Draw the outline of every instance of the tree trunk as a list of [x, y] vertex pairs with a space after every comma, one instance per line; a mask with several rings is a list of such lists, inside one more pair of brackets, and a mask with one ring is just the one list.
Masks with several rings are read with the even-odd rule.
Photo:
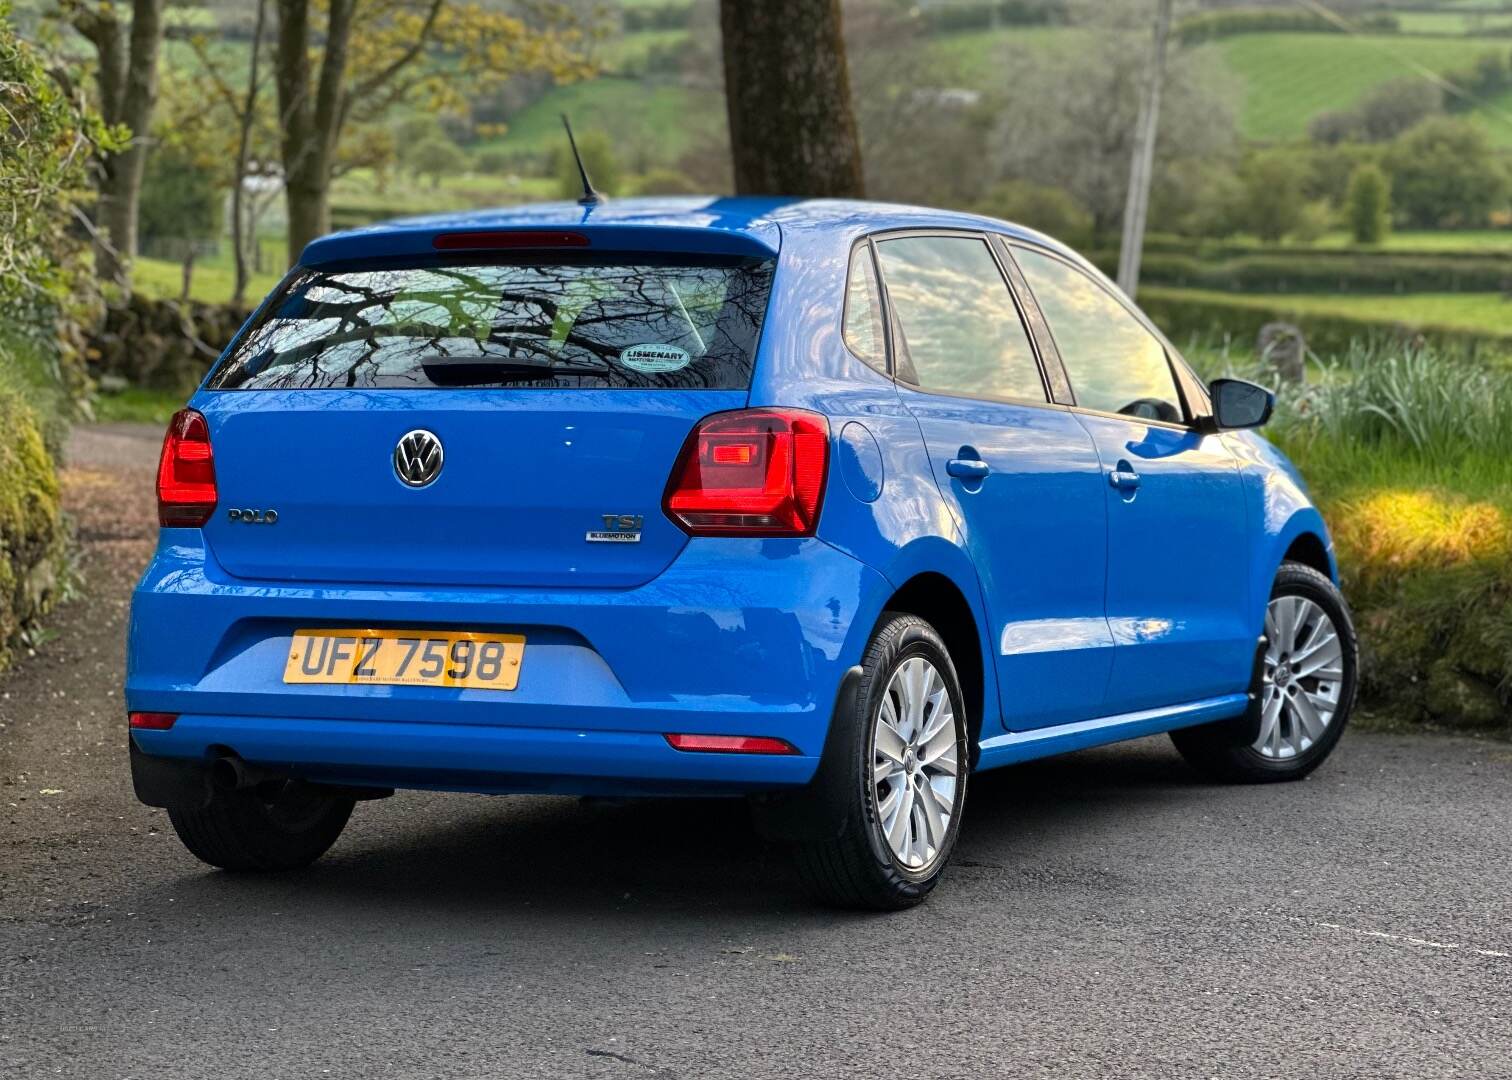
[[737, 193], [820, 197], [861, 197], [864, 193], [863, 171], [843, 38], [840, 0], [722, 0], [721, 13], [726, 94]]
[[246, 195], [245, 190], [250, 154], [251, 132], [256, 118], [256, 105], [259, 92], [259, 65], [265, 25], [267, 0], [258, 0], [250, 57], [247, 90], [239, 120], [238, 150], [232, 194], [231, 223], [235, 278], [231, 304], [238, 306], [243, 305], [249, 277], [246, 243], [247, 212], [245, 208]]
[[137, 252], [138, 214], [141, 186], [150, 140], [150, 128], [157, 95], [158, 57], [163, 30], [162, 19], [164, 0], [133, 0], [129, 38], [109, 8], [77, 10], [72, 22], [95, 47], [99, 63], [98, 75], [101, 115], [108, 123], [125, 125], [131, 131], [131, 141], [123, 151], [105, 157], [102, 163], [97, 214], [96, 258], [99, 274], [129, 290], [128, 264]]
[[310, 0], [278, 0], [279, 20], [276, 61], [278, 98], [283, 131], [282, 148], [288, 216], [288, 259], [294, 262], [307, 244], [329, 230], [328, 202], [334, 154], [346, 110], [344, 84], [355, 0], [330, 0], [323, 52], [317, 85], [311, 86], [310, 41]]

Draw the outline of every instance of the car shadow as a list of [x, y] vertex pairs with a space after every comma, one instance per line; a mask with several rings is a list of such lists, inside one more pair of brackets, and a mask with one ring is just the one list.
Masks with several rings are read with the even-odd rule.
[[[360, 804], [347, 834], [325, 858], [306, 871], [266, 876], [190, 871], [152, 889], [184, 900], [286, 906], [293, 887], [302, 906], [340, 911], [344, 919], [426, 911], [454, 914], [616, 916], [629, 920], [714, 913], [763, 919], [845, 919], [857, 916], [823, 912], [807, 900], [785, 849], [758, 836], [743, 800], [668, 799], [598, 802], [546, 797], [489, 798], [406, 792], [377, 804]], [[1036, 848], [1094, 829], [1111, 828], [1135, 807], [1206, 798], [1196, 777], [1167, 744], [1146, 741], [1002, 769], [976, 776], [957, 854], [958, 866], [989, 866], [1027, 881], [1037, 881], [1041, 869], [1023, 857], [1019, 841], [1032, 835]]]

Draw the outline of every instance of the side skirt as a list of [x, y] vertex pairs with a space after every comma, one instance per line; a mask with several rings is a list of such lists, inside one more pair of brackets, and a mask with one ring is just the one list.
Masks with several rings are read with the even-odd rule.
[[1249, 707], [1249, 695], [1240, 693], [1167, 707], [997, 736], [981, 742], [977, 769], [988, 769], [1164, 732], [1242, 715]]

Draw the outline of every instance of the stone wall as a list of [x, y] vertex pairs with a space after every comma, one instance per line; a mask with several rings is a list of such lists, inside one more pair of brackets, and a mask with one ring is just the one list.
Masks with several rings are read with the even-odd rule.
[[125, 303], [110, 307], [102, 327], [92, 336], [87, 351], [91, 373], [97, 380], [122, 381], [127, 385], [187, 395], [197, 386], [221, 350], [226, 346], [249, 314], [249, 309], [207, 303], [155, 300], [137, 293]]

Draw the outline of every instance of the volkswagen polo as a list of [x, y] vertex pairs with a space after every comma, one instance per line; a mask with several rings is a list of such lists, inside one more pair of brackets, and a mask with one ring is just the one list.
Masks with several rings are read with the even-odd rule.
[[320, 238], [250, 319], [166, 432], [157, 482], [161, 541], [133, 597], [126, 692], [134, 789], [145, 804], [163, 807], [190, 852], [225, 870], [282, 870], [310, 863], [333, 845], [357, 803], [406, 787], [482, 793], [748, 797], [765, 832], [792, 844], [804, 882], [824, 901], [896, 909], [926, 897], [952, 855], [973, 772], [1164, 731], [1197, 769], [1228, 781], [1302, 778], [1332, 751], [1349, 716], [1356, 685], [1356, 645], [1327, 530], [1291, 463], [1255, 432], [1273, 409], [1269, 391], [1231, 378], [1204, 385], [1155, 326], [1087, 261], [1044, 235], [985, 217], [859, 202], [684, 199], [553, 206], [405, 221]]

